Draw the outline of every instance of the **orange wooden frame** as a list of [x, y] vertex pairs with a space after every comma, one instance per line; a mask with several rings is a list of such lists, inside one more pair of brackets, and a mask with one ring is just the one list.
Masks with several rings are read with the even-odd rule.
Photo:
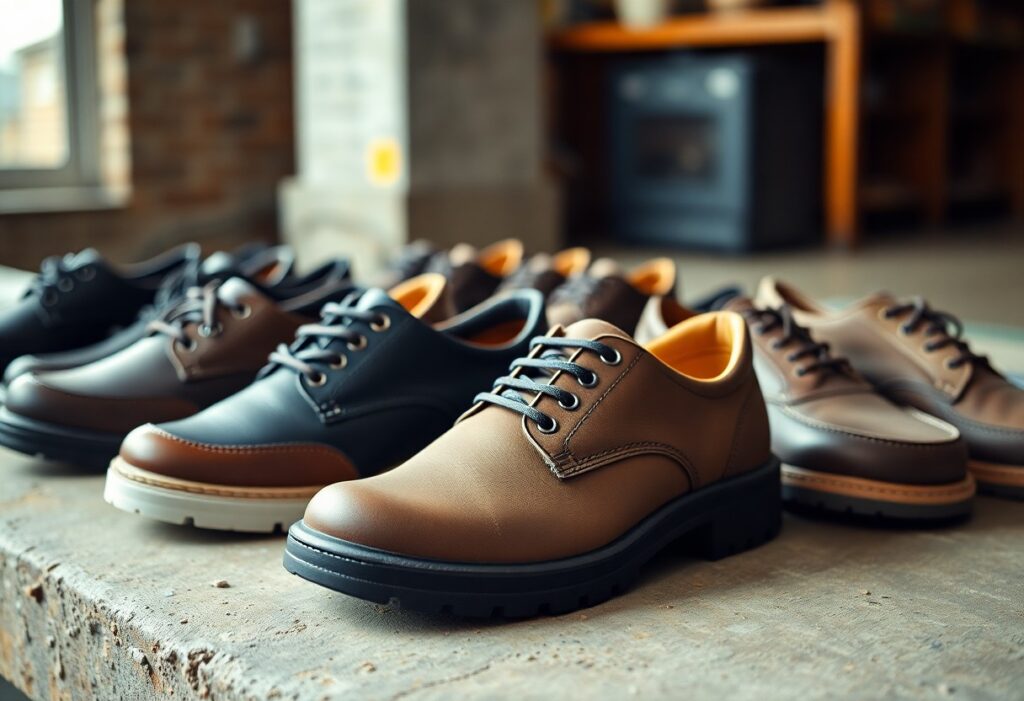
[[656, 27], [641, 30], [629, 29], [616, 22], [602, 22], [580, 25], [551, 34], [550, 44], [555, 51], [580, 52], [656, 51], [677, 48], [824, 42], [827, 47], [826, 83], [827, 99], [826, 111], [824, 205], [828, 242], [848, 248], [856, 244], [858, 231], [858, 148], [861, 68], [861, 16], [854, 0], [828, 0], [819, 6], [753, 10], [731, 13], [710, 13], [673, 18]]

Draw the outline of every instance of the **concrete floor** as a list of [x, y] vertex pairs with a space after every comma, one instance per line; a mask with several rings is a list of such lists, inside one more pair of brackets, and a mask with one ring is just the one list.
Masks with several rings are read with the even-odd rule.
[[[565, 616], [514, 622], [467, 622], [445, 617], [426, 617], [372, 605], [315, 587], [286, 574], [280, 566], [281, 539], [214, 534], [150, 523], [109, 508], [101, 501], [102, 477], [0, 451], [0, 673], [35, 698], [389, 699], [508, 698], [693, 698], [1024, 699], [1024, 503], [979, 498], [973, 520], [941, 529], [888, 530], [788, 515], [780, 538], [762, 548], [712, 564], [664, 553], [631, 592], [602, 606]], [[876, 244], [850, 257], [801, 253], [739, 260], [694, 255], [682, 259], [686, 289], [697, 294], [728, 280], [751, 284], [764, 272], [774, 270], [817, 295], [848, 298], [884, 285], [898, 292], [921, 291], [946, 308], [972, 320], [1024, 326], [1024, 236], [975, 232], [919, 251], [909, 244]], [[999, 363], [1024, 371], [1024, 345], [1011, 336], [999, 346]], [[221, 578], [231, 587], [212, 587]]]

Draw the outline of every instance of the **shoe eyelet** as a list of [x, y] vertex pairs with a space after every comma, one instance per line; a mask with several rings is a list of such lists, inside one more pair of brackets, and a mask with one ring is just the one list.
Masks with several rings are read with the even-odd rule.
[[250, 317], [252, 313], [252, 307], [247, 304], [243, 304], [238, 307], [231, 309], [231, 312], [234, 317], [238, 319], [245, 319]]
[[905, 325], [900, 325], [899, 330], [902, 336], [907, 336], [911, 335], [911, 330]]
[[364, 336], [360, 335], [356, 342], [349, 342], [346, 344], [349, 350], [356, 351], [361, 350], [367, 347], [368, 343], [368, 339]]
[[794, 370], [796, 376], [801, 378], [805, 376], [807, 372], [803, 367], [799, 367]]
[[610, 366], [614, 366], [620, 364], [622, 360], [622, 355], [618, 349], [612, 348], [614, 355], [610, 359], [605, 357], [604, 355], [599, 355], [601, 362], [605, 364]]
[[307, 377], [308, 384], [311, 386], [317, 386], [315, 387], [323, 386], [327, 381], [327, 375], [324, 373], [318, 373], [313, 377]]
[[557, 420], [551, 417], [546, 417], [549, 421], [546, 423], [537, 422], [538, 429], [541, 433], [548, 434], [552, 434], [558, 431], [559, 426]]
[[379, 317], [379, 321], [371, 321], [369, 325], [372, 330], [379, 333], [387, 330], [391, 325], [391, 319], [389, 315], [382, 313]]
[[182, 351], [191, 353], [195, 351], [198, 347], [198, 343], [193, 339], [189, 338], [184, 340], [179, 339], [175, 340], [175, 343]]
[[74, 287], [74, 282], [70, 277], [65, 277], [58, 280], [57, 284], [57, 288], [62, 292], [70, 292]]
[[78, 270], [75, 274], [78, 279], [84, 282], [88, 282], [95, 278], [95, 269], [89, 266], [87, 266]]
[[591, 388], [595, 387], [598, 383], [599, 379], [598, 374], [592, 371], [588, 371], [589, 374], [588, 379], [577, 377], [577, 382], [582, 386], [586, 388]]
[[58, 300], [58, 296], [56, 292], [52, 289], [48, 289], [43, 292], [41, 299], [41, 303], [45, 306], [49, 306], [51, 307], [57, 304]]
[[956, 370], [960, 367], [955, 361], [951, 359], [947, 359], [944, 364], [947, 369], [952, 370]]
[[220, 333], [221, 329], [219, 324], [211, 326], [204, 324], [200, 324], [197, 329], [197, 332], [201, 337], [208, 338], [215, 336]]
[[339, 354], [337, 361], [329, 363], [329, 366], [331, 369], [338, 370], [345, 368], [347, 366], [348, 362], [347, 356]]
[[561, 400], [558, 401], [559, 406], [568, 411], [573, 411], [579, 408], [580, 404], [580, 400], [579, 396], [575, 394], [571, 394], [572, 400], [572, 404], [566, 404]]

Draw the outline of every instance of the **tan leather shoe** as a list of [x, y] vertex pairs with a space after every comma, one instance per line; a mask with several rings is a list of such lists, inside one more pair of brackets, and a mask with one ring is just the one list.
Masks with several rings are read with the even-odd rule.
[[919, 409], [955, 426], [967, 442], [971, 469], [981, 491], [1024, 498], [1024, 390], [1017, 388], [991, 367], [987, 359], [972, 352], [962, 337], [962, 324], [948, 313], [933, 310], [921, 297], [904, 302], [882, 292], [836, 311], [826, 309], [788, 285], [766, 277], [759, 286], [757, 302], [766, 306], [789, 304], [797, 320], [851, 361], [854, 367], [884, 395], [898, 403]]
[[291, 528], [284, 563], [291, 572], [330, 588], [381, 603], [397, 598], [403, 607], [427, 611], [450, 610], [459, 614], [520, 616], [592, 605], [622, 590], [655, 553], [683, 536], [685, 547], [714, 560], [772, 539], [780, 527], [779, 466], [770, 453], [767, 416], [753, 368], [745, 324], [736, 313], [721, 312], [695, 317], [644, 347], [610, 324], [589, 319], [533, 340], [530, 356], [514, 361], [511, 375], [497, 379], [493, 392], [477, 395], [477, 404], [447, 433], [395, 470], [363, 480], [330, 486], [313, 497], [303, 520]]

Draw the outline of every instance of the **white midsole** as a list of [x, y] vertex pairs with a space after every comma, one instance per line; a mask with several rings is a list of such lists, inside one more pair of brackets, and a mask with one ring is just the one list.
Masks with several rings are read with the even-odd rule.
[[247, 498], [200, 494], [142, 483], [125, 477], [113, 467], [108, 469], [104, 492], [104, 500], [121, 510], [171, 524], [190, 525], [205, 529], [265, 533], [285, 530], [294, 522], [302, 518], [309, 498]]

